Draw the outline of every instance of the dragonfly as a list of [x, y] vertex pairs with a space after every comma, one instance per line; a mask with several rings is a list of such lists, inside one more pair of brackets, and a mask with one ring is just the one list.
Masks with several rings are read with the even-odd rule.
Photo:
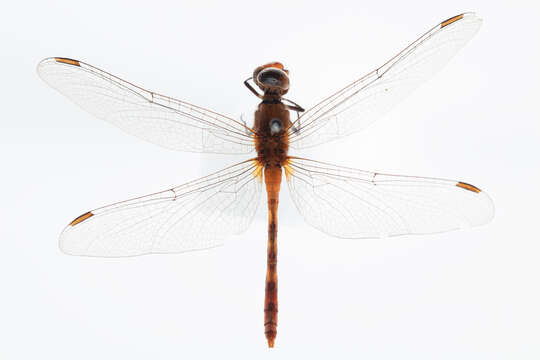
[[[282, 178], [286, 180], [293, 203], [307, 223], [326, 234], [340, 238], [380, 238], [411, 234], [430, 234], [485, 224], [493, 218], [494, 206], [489, 196], [474, 185], [461, 181], [428, 177], [402, 176], [355, 169], [290, 155], [289, 150], [301, 150], [340, 139], [360, 131], [382, 116], [401, 100], [443, 67], [479, 30], [482, 20], [473, 13], [462, 13], [439, 23], [381, 66], [337, 91], [307, 110], [285, 97], [290, 87], [289, 71], [278, 61], [257, 67], [244, 84], [260, 101], [251, 126], [220, 113], [145, 89], [82, 61], [61, 57], [46, 58], [38, 64], [37, 72], [45, 82], [91, 114], [115, 125], [127, 133], [168, 149], [191, 152], [222, 154], [245, 154], [251, 158], [209, 175], [166, 190], [101, 207], [84, 213], [70, 222], [60, 235], [59, 246], [62, 251], [73, 256], [121, 257], [155, 253], [177, 253], [211, 248], [222, 244], [227, 237], [244, 232], [253, 220], [260, 201], [262, 188], [266, 189], [268, 214], [267, 263], [264, 308], [264, 326], [268, 347], [274, 347], [278, 320], [277, 240], [278, 208]], [[296, 112], [298, 118], [291, 121], [290, 112]]]

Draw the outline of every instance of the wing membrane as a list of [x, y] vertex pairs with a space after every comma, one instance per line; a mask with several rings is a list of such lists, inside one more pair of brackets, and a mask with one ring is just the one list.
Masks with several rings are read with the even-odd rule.
[[492, 202], [488, 195], [472, 185], [452, 180], [383, 174], [336, 166], [311, 160], [291, 157], [285, 169], [291, 196], [300, 213], [309, 224], [330, 235], [345, 238], [375, 238], [398, 235], [443, 232], [465, 227], [480, 225], [489, 222], [493, 216], [494, 210]]
[[260, 199], [261, 183], [261, 168], [255, 160], [248, 160], [208, 176], [168, 190], [102, 207], [88, 212], [75, 219], [65, 228], [60, 237], [60, 247], [64, 252], [74, 255], [111, 257], [130, 256], [154, 253], [174, 253], [208, 248], [220, 245], [226, 236], [244, 231], [250, 223], [255, 213]]
[[306, 148], [340, 138], [349, 135], [365, 128], [389, 110], [396, 104], [444, 66], [478, 31], [482, 21], [472, 13], [466, 13], [451, 18], [435, 26], [406, 48], [380, 67], [327, 98], [312, 108], [306, 111], [289, 129], [291, 147], [298, 149]]
[[248, 153], [253, 151], [253, 131], [236, 120], [197, 106], [143, 89], [93, 66], [80, 61], [64, 58], [46, 58], [38, 64], [37, 71], [41, 78], [52, 87], [94, 116], [109, 122], [130, 134], [169, 149], [194, 152], [217, 153]]

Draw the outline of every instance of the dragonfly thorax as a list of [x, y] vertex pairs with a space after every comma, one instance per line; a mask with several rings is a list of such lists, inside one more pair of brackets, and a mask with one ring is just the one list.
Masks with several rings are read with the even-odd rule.
[[256, 133], [256, 138], [255, 143], [259, 162], [265, 166], [281, 166], [286, 162], [289, 145], [288, 135], [286, 130], [290, 124], [289, 113], [284, 104], [280, 102], [274, 103], [268, 103], [264, 101], [259, 104], [258, 110], [255, 113], [255, 121], [254, 126]]

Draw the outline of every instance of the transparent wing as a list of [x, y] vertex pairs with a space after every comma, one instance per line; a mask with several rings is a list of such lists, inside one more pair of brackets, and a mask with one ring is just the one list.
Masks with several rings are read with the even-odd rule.
[[299, 211], [307, 222], [314, 227], [330, 235], [345, 238], [374, 238], [410, 234], [422, 234], [448, 231], [460, 228], [484, 224], [490, 221], [494, 214], [493, 204], [488, 195], [472, 185], [458, 181], [433, 178], [391, 175], [371, 172], [336, 166], [311, 160], [291, 157], [285, 169], [291, 196]]
[[472, 13], [466, 13], [451, 18], [439, 24], [430, 30], [382, 66], [335, 93], [304, 113], [289, 129], [290, 145], [296, 149], [301, 149], [341, 138], [363, 129], [376, 120], [407, 95], [444, 66], [473, 36], [478, 31], [482, 21]]
[[60, 237], [60, 249], [69, 254], [76, 255], [110, 257], [131, 256], [153, 253], [171, 253], [203, 249], [220, 245], [225, 237], [245, 230], [251, 222], [260, 200], [261, 182], [261, 167], [253, 160], [248, 160], [208, 176], [165, 191], [117, 203], [90, 211], [73, 220], [64, 230]]
[[115, 125], [129, 134], [169, 149], [194, 152], [239, 154], [253, 151], [253, 131], [238, 121], [206, 109], [143, 89], [95, 67], [81, 61], [64, 58], [47, 58], [39, 63], [37, 69], [38, 74], [45, 82], [91, 114]]

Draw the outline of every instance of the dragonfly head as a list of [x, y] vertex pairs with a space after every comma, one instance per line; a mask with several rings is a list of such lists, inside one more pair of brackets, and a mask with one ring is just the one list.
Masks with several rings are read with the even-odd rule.
[[289, 88], [289, 81], [288, 72], [280, 62], [273, 62], [258, 67], [254, 70], [253, 77], [254, 81], [261, 90], [266, 94], [275, 94], [280, 96], [286, 94]]

